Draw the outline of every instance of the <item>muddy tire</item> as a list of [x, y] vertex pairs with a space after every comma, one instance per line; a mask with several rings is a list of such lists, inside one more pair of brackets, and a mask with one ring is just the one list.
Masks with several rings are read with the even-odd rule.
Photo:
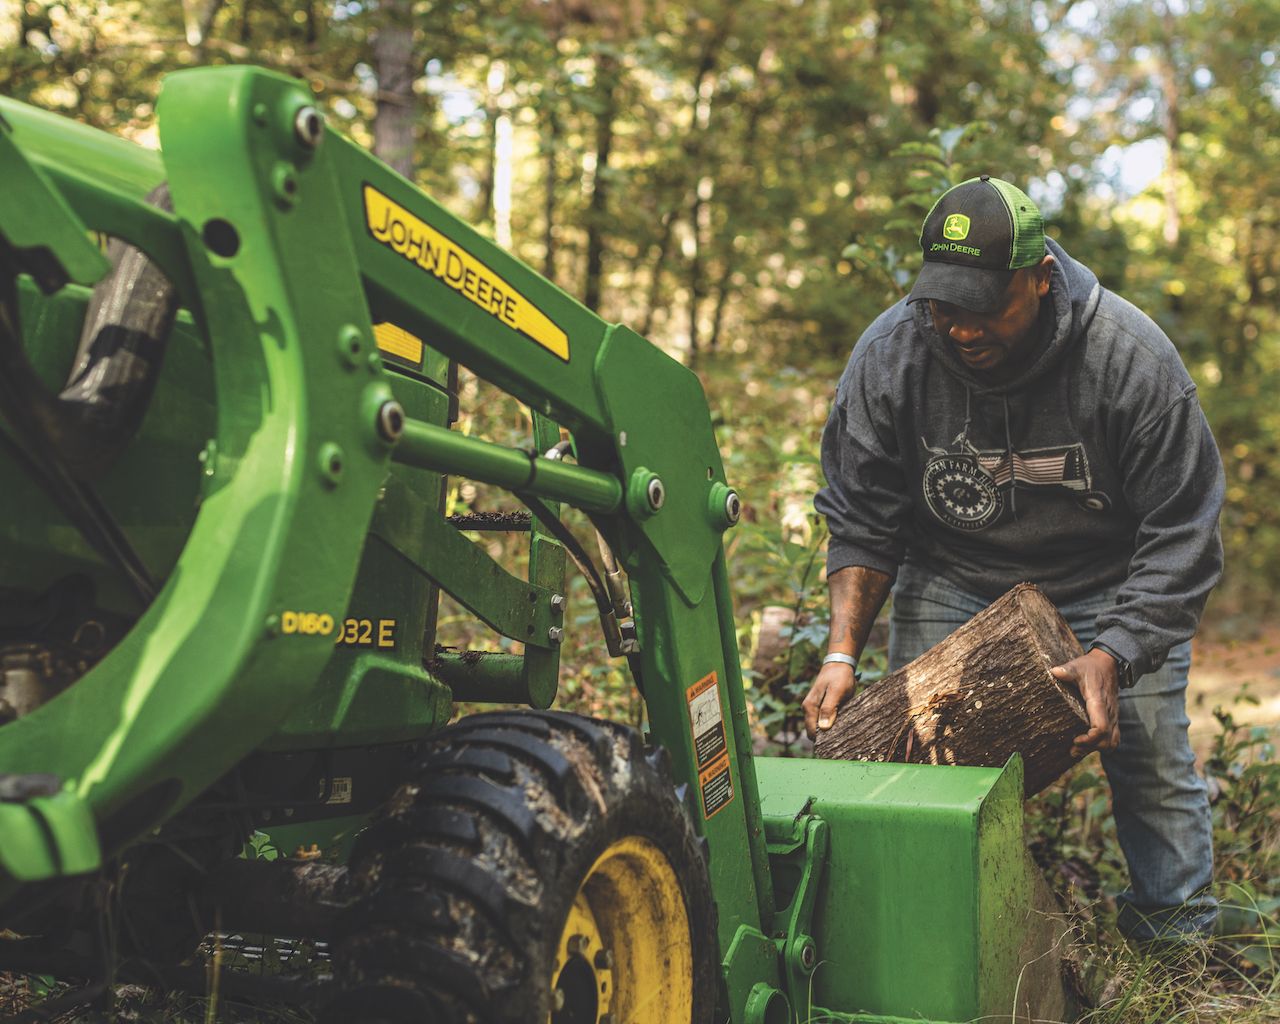
[[392, 797], [382, 817], [361, 837], [351, 860], [351, 875], [358, 899], [335, 946], [335, 971], [341, 994], [326, 1011], [326, 1024], [358, 1022], [596, 1024], [601, 1020], [662, 1024], [705, 1024], [713, 1019], [718, 975], [715, 913], [704, 850], [671, 779], [665, 750], [645, 748], [637, 732], [609, 723], [558, 713], [517, 712], [474, 715], [440, 733], [410, 779]]

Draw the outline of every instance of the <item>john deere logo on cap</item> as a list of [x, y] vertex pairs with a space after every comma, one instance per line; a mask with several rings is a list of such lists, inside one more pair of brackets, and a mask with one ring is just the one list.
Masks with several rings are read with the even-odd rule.
[[963, 214], [955, 213], [948, 216], [944, 223], [942, 231], [944, 237], [950, 240], [958, 241], [964, 239], [968, 236], [970, 228], [970, 218]]

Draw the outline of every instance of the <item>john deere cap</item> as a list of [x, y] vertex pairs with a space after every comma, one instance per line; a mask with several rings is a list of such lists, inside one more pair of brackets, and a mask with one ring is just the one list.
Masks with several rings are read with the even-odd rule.
[[1046, 253], [1041, 213], [1033, 201], [1016, 186], [985, 174], [952, 187], [939, 198], [925, 219], [920, 239], [924, 263], [907, 301], [912, 302], [933, 298], [979, 312], [991, 312], [1000, 308], [1014, 270], [1039, 264]]

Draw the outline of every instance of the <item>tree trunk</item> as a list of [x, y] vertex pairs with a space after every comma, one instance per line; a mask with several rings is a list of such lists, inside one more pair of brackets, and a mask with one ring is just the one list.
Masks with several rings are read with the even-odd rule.
[[1176, 56], [1176, 21], [1172, 10], [1166, 2], [1159, 9], [1162, 22], [1163, 38], [1158, 64], [1158, 73], [1163, 101], [1162, 130], [1168, 149], [1164, 171], [1162, 176], [1165, 212], [1163, 235], [1165, 243], [1172, 248], [1177, 246], [1180, 233], [1180, 219], [1178, 197], [1179, 172], [1180, 168], [1179, 125], [1180, 116]]
[[666, 265], [676, 218], [676, 210], [666, 210], [662, 217], [658, 253], [654, 261], [649, 283], [648, 295], [644, 312], [639, 329], [640, 336], [648, 338], [652, 328], [653, 320], [661, 294], [661, 284]]
[[1079, 759], [1071, 756], [1072, 739], [1087, 730], [1088, 719], [1076, 690], [1057, 682], [1048, 670], [1083, 653], [1069, 626], [1042, 592], [1032, 584], [1019, 584], [941, 643], [901, 669], [869, 687], [842, 708], [830, 730], [819, 735], [815, 753], [821, 758], [1000, 767], [1015, 750], [1024, 757], [1026, 794], [1031, 795], [1047, 787]]
[[689, 262], [689, 366], [696, 365], [700, 347], [700, 331], [699, 312], [705, 289], [703, 273], [703, 242], [708, 226], [708, 204], [714, 189], [714, 180], [704, 172], [705, 153], [710, 131], [711, 109], [715, 88], [713, 75], [730, 21], [726, 19], [725, 27], [719, 34], [707, 38], [702, 51], [694, 83], [694, 93], [687, 153], [692, 173], [692, 190], [690, 195], [689, 224], [691, 247]]
[[373, 153], [406, 178], [412, 178], [414, 167], [414, 129], [415, 107], [413, 89], [414, 78], [412, 12], [409, 0], [384, 0], [380, 8], [381, 18], [372, 46], [378, 90], [373, 129]]
[[597, 118], [595, 160], [587, 222], [586, 260], [583, 303], [591, 310], [598, 313], [601, 295], [609, 189], [609, 163], [614, 137], [614, 120], [617, 113], [620, 69], [617, 58], [608, 52], [599, 54], [596, 61], [596, 88], [601, 110]]
[[553, 284], [557, 283], [556, 264], [556, 230], [557, 192], [559, 185], [559, 177], [557, 173], [557, 157], [560, 144], [560, 124], [555, 106], [558, 96], [549, 92], [544, 92], [544, 152], [545, 172], [544, 211], [544, 241], [543, 274]]

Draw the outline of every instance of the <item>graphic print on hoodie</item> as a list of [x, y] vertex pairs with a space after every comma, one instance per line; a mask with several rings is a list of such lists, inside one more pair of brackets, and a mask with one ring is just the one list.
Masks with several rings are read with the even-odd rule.
[[921, 444], [932, 456], [925, 464], [922, 479], [923, 498], [930, 511], [940, 521], [956, 529], [973, 531], [985, 529], [1001, 520], [1007, 506], [1006, 494], [1016, 494], [1017, 488], [1057, 488], [1071, 493], [1081, 508], [1092, 511], [1104, 511], [1110, 508], [1110, 499], [1104, 492], [1093, 489], [1085, 446], [1079, 443], [1021, 451], [981, 450], [973, 446], [963, 432], [953, 441], [950, 449], [932, 446], [922, 437]]
[[1095, 275], [1049, 239], [1055, 261], [1042, 317], [1039, 355], [1016, 378], [997, 385], [966, 367], [934, 329], [927, 303], [896, 303], [868, 328], [849, 357], [823, 437], [822, 458], [827, 484], [814, 499], [829, 524], [828, 574], [858, 564], [893, 575], [905, 559], [945, 576], [971, 593], [993, 599], [1020, 581], [1034, 581], [1057, 603], [1119, 586], [1116, 606], [1099, 619], [1100, 640], [1133, 663], [1138, 674], [1159, 666], [1170, 648], [1193, 634], [1206, 596], [1221, 573], [1221, 546], [1217, 523], [1224, 490], [1220, 457], [1176, 349], [1152, 321], [1125, 300], [1101, 287]]

